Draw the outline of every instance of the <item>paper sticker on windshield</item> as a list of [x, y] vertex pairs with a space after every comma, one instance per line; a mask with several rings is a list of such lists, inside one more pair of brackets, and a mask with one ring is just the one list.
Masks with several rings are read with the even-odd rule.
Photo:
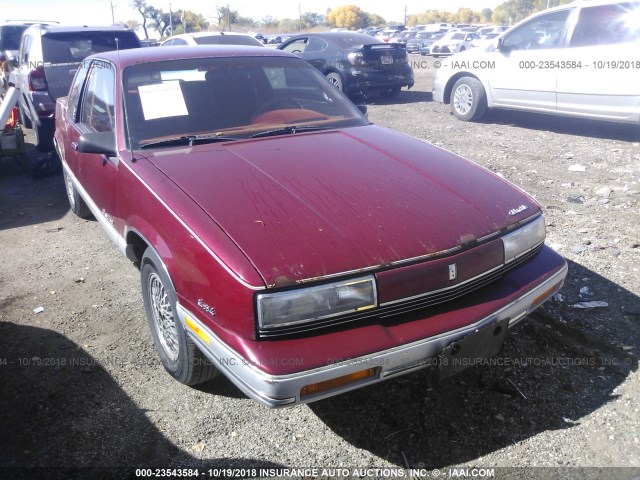
[[178, 116], [188, 115], [188, 112], [181, 89], [178, 81], [171, 81], [158, 84], [138, 86], [141, 103], [145, 120]]

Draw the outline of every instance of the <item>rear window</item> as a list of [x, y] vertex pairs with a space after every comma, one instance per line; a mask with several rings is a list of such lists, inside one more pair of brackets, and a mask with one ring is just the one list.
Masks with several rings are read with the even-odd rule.
[[340, 47], [345, 48], [351, 48], [355, 46], [361, 45], [365, 45], [385, 43], [381, 40], [377, 38], [362, 34], [356, 34], [352, 35], [345, 35], [337, 37], [331, 37]]
[[243, 35], [211, 35], [213, 36], [198, 37], [194, 37], [195, 43], [202, 45], [233, 45], [256, 46], [263, 46], [262, 43], [252, 37]]
[[640, 3], [635, 2], [582, 8], [570, 43], [571, 47], [578, 46], [603, 45], [637, 41], [640, 37]]
[[22, 35], [27, 26], [23, 25], [6, 25], [0, 27], [0, 50], [19, 50], [19, 47]]
[[120, 32], [76, 32], [50, 33], [46, 34], [42, 37], [44, 61], [52, 63], [75, 63], [80, 62], [89, 55], [120, 49], [121, 50], [140, 47], [140, 42], [135, 34], [131, 32], [124, 31]]

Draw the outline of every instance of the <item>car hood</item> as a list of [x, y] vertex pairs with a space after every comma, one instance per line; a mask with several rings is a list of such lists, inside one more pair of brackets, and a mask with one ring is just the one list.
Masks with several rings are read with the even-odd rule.
[[268, 286], [288, 285], [383, 266], [444, 252], [454, 247], [474, 245], [475, 240], [505, 229], [537, 212], [540, 208], [534, 200], [501, 178], [470, 162], [422, 141], [375, 125], [340, 130], [308, 133], [199, 146], [180, 150], [159, 150], [147, 158], [180, 188], [222, 228], [255, 267]]

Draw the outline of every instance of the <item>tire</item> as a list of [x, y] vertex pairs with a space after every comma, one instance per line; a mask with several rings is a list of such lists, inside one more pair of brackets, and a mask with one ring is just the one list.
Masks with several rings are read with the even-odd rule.
[[67, 195], [71, 210], [77, 216], [84, 219], [88, 219], [92, 217], [92, 213], [79, 193], [76, 188], [70, 175], [63, 169], [64, 178]]
[[474, 121], [478, 120], [483, 116], [487, 109], [487, 102], [485, 89], [480, 81], [472, 77], [462, 77], [456, 81], [451, 92], [450, 100], [451, 110], [454, 116], [463, 121]]
[[339, 91], [343, 91], [344, 84], [343, 81], [342, 77], [339, 73], [335, 72], [331, 72], [325, 75], [328, 81], [334, 85]]
[[195, 385], [209, 380], [219, 375], [219, 371], [215, 367], [202, 353], [195, 344], [187, 335], [178, 316], [176, 307], [177, 301], [177, 296], [161, 261], [151, 248], [147, 248], [141, 260], [141, 284], [145, 310], [155, 346], [165, 370], [178, 381], [186, 385]]
[[28, 129], [32, 129], [33, 125], [31, 121], [24, 113], [23, 109], [19, 107], [19, 115], [21, 124], [25, 126], [24, 127]]
[[400, 94], [401, 90], [401, 86], [395, 86], [397, 87], [393, 87], [386, 90], [381, 93], [381, 96], [385, 98], [392, 98], [396, 97]]
[[49, 119], [42, 119], [40, 125], [36, 125], [34, 129], [34, 135], [35, 145], [37, 150], [43, 152], [50, 152], [54, 150], [53, 137], [55, 128], [55, 124]]
[[465, 47], [463, 45], [460, 49], [460, 53], [461, 52], [465, 51]]

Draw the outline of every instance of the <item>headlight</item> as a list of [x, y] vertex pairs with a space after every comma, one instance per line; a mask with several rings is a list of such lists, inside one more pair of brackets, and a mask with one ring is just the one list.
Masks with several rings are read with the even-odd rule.
[[546, 231], [544, 216], [540, 215], [536, 220], [502, 237], [504, 248], [505, 265], [525, 254], [544, 242]]
[[260, 294], [257, 297], [257, 308], [259, 328], [266, 329], [302, 324], [362, 310], [373, 308], [377, 305], [377, 297], [374, 276], [342, 281], [318, 286], [298, 289], [284, 292]]

